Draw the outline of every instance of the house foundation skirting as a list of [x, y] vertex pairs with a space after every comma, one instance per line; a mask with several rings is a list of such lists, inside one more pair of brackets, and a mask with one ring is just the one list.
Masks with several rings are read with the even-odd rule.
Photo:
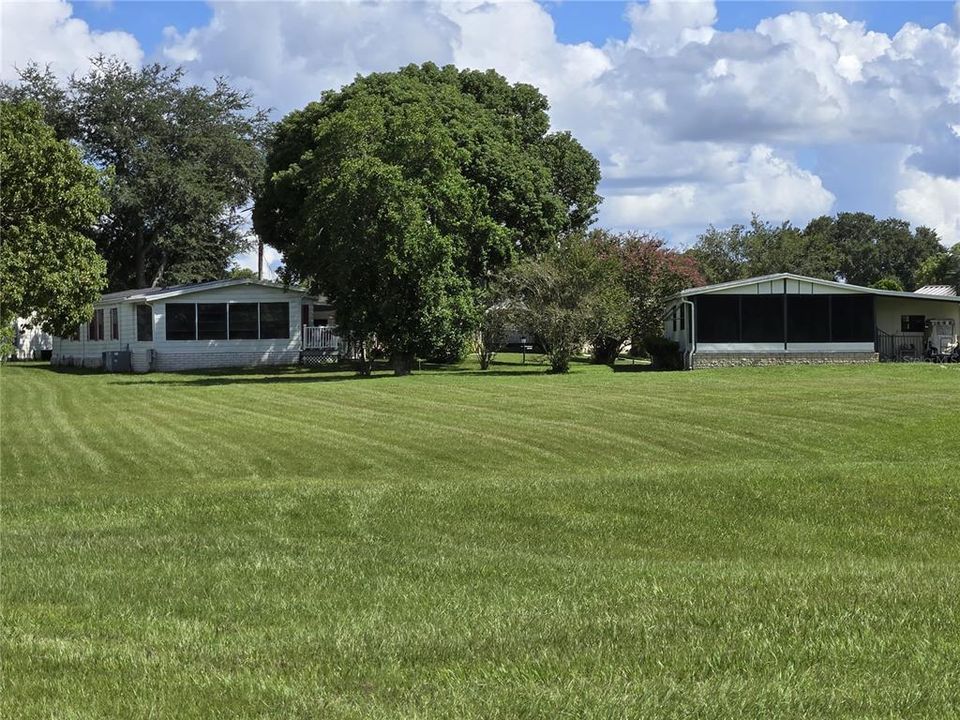
[[299, 362], [299, 349], [267, 352], [186, 352], [182, 353], [166, 352], [157, 352], [154, 357], [152, 370], [163, 371], [173, 371], [214, 368], [249, 367], [276, 365], [293, 365]]
[[877, 363], [880, 359], [877, 352], [833, 352], [811, 353], [784, 353], [695, 353], [692, 357], [691, 369], [785, 365], [859, 364]]

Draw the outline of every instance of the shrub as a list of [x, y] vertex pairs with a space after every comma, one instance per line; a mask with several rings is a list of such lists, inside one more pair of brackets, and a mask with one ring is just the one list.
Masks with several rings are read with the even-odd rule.
[[661, 337], [649, 337], [644, 342], [645, 349], [651, 358], [653, 367], [658, 370], [679, 370], [683, 368], [682, 356], [679, 344], [675, 341]]

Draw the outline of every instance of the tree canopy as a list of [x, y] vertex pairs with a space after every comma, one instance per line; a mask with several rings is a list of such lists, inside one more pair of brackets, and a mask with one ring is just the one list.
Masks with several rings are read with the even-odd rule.
[[284, 263], [292, 275], [328, 295], [337, 310], [339, 326], [356, 339], [374, 335], [395, 357], [434, 353], [468, 332], [475, 293], [493, 274], [520, 258], [547, 250], [561, 234], [581, 230], [593, 220], [600, 199], [595, 190], [600, 178], [598, 162], [567, 133], [548, 133], [547, 99], [529, 84], [511, 84], [494, 72], [463, 71], [429, 64], [369, 75], [285, 117], [276, 128], [268, 154], [265, 186], [253, 212], [257, 234], [284, 254]]
[[939, 284], [953, 286], [958, 294], [960, 294], [960, 242], [947, 251], [938, 253], [925, 259], [917, 271], [917, 283], [921, 285], [935, 285]]
[[2, 229], [0, 248], [0, 276], [2, 280], [0, 299], [0, 323], [8, 329], [14, 317], [31, 317], [48, 331], [64, 335], [88, 319], [104, 285], [105, 264], [90, 236], [107, 208], [102, 191], [100, 173], [83, 163], [78, 151], [67, 142], [58, 140], [53, 129], [43, 121], [40, 107], [36, 104], [0, 101], [0, 214]]
[[942, 250], [936, 232], [921, 225], [912, 231], [908, 222], [896, 218], [880, 219], [866, 213], [840, 213], [834, 217], [824, 216], [813, 219], [802, 230], [787, 222], [774, 226], [754, 216], [749, 226], [735, 225], [727, 229], [710, 228], [700, 236], [688, 253], [700, 263], [708, 282], [715, 283], [781, 272], [788, 272], [831, 280], [841, 279], [854, 284], [868, 286], [884, 281], [912, 290], [918, 284], [916, 274], [923, 261]]
[[531, 331], [544, 347], [553, 372], [564, 373], [568, 371], [571, 357], [580, 353], [588, 342], [604, 337], [629, 337], [630, 317], [630, 303], [621, 273], [620, 259], [601, 244], [579, 235], [566, 236], [556, 247], [538, 257], [526, 259], [503, 273], [500, 281], [511, 306], [511, 315], [516, 324]]
[[628, 302], [627, 323], [619, 326], [607, 325], [608, 332], [593, 338], [594, 360], [612, 364], [629, 340], [636, 347], [649, 338], [660, 335], [662, 327], [660, 317], [666, 298], [686, 288], [703, 285], [705, 281], [695, 260], [689, 256], [667, 247], [665, 241], [659, 237], [636, 232], [616, 233], [604, 230], [595, 230], [588, 234], [588, 241], [594, 245], [601, 256], [613, 261], [612, 268], [617, 282], [622, 286]]
[[110, 286], [114, 289], [222, 278], [235, 254], [247, 247], [244, 212], [263, 173], [262, 142], [267, 126], [265, 113], [253, 109], [250, 96], [234, 89], [223, 79], [216, 80], [211, 89], [185, 84], [182, 71], [154, 64], [137, 70], [120, 60], [98, 57], [87, 74], [73, 77], [62, 87], [50, 72], [31, 65], [22, 73], [20, 85], [2, 87], [3, 96], [12, 99], [33, 99], [43, 105], [45, 115], [62, 139], [75, 141], [89, 164], [113, 173], [107, 190], [111, 208], [96, 229], [95, 241], [107, 262]]

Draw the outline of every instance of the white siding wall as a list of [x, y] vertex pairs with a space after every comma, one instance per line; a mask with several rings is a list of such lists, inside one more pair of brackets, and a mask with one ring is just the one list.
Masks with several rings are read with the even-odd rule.
[[[168, 371], [217, 367], [236, 367], [269, 364], [291, 364], [299, 361], [302, 293], [257, 285], [240, 285], [186, 294], [150, 303], [153, 310], [153, 342], [138, 342], [136, 335], [136, 302], [95, 306], [104, 309], [104, 328], [106, 336], [110, 335], [109, 308], [119, 308], [119, 340], [94, 341], [88, 340], [88, 326], [82, 326], [80, 341], [58, 338], [54, 339], [53, 363], [58, 364], [82, 365], [86, 367], [102, 367], [102, 352], [116, 350], [131, 350], [134, 371], [144, 372], [150, 369], [151, 357], [154, 370]], [[166, 340], [165, 313], [166, 303], [217, 303], [284, 302], [289, 304], [289, 338], [258, 340], [222, 340], [170, 341]]]
[[877, 327], [889, 334], [901, 334], [901, 315], [922, 315], [928, 319], [953, 319], [958, 332], [960, 332], [960, 302], [940, 301], [933, 299], [917, 299], [877, 296], [875, 304]]
[[66, 338], [54, 337], [53, 344], [52, 363], [57, 364], [79, 365], [95, 368], [102, 366], [102, 352], [131, 349], [136, 363], [138, 346], [149, 347], [149, 343], [136, 343], [135, 305], [111, 303], [113, 304], [95, 305], [95, 309], [102, 309], [104, 314], [104, 337], [111, 338], [110, 309], [118, 308], [119, 340], [89, 340], [89, 324], [84, 324], [80, 329], [80, 339], [76, 341]]
[[786, 294], [857, 294], [862, 291], [833, 286], [826, 286], [806, 281], [787, 279], [783, 279], [763, 281], [715, 291], [710, 294], [739, 295], [768, 294], [782, 294], [784, 290], [784, 282], [786, 282]]
[[17, 318], [13, 321], [15, 336], [13, 355], [18, 360], [38, 359], [42, 350], [51, 350], [53, 337], [49, 334], [43, 331], [35, 324], [35, 318], [32, 314], [30, 318]]

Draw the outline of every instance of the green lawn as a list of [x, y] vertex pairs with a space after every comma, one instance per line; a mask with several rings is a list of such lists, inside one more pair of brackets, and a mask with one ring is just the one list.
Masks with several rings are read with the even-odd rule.
[[467, 366], [398, 378], [296, 370], [270, 374], [129, 376], [54, 372], [39, 365], [8, 365], [0, 371], [2, 418], [2, 716], [28, 718], [652, 718], [943, 718], [960, 716], [960, 366], [901, 365], [748, 369], [678, 373], [624, 372], [578, 364], [570, 376], [544, 375], [541, 367], [513, 364], [482, 374]]

